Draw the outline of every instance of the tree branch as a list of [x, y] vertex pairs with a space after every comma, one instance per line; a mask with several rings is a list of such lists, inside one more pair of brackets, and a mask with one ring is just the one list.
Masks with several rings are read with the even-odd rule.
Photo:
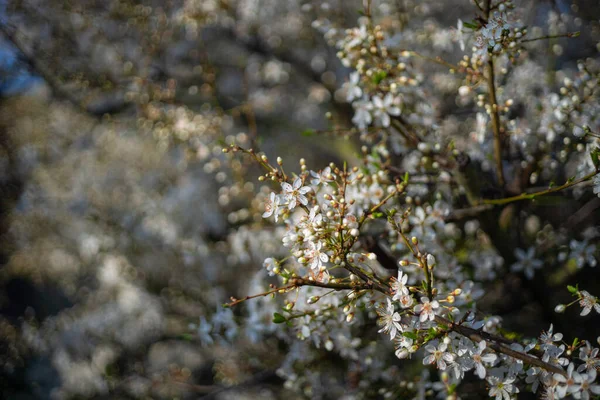
[[30, 70], [33, 73], [41, 77], [49, 87], [55, 97], [61, 99], [68, 101], [81, 111], [97, 118], [109, 113], [114, 113], [122, 110], [129, 105], [121, 96], [112, 96], [109, 100], [93, 104], [85, 104], [70, 92], [63, 87], [59, 81], [49, 69], [30, 54], [23, 44], [17, 39], [16, 34], [9, 29], [6, 25], [0, 23], [0, 31], [15, 48], [21, 54], [21, 58]]
[[527, 364], [539, 367], [545, 370], [565, 376], [567, 376], [565, 371], [559, 367], [545, 362], [535, 357], [525, 353], [514, 350], [503, 343], [498, 343], [500, 339], [488, 333], [458, 324], [456, 324], [449, 320], [439, 316], [435, 316], [435, 321], [440, 324], [447, 325], [449, 329], [466, 337], [477, 343], [484, 341], [487, 343], [488, 347], [498, 352], [522, 361]]
[[572, 181], [568, 181], [564, 184], [560, 186], [536, 192], [532, 193], [524, 193], [519, 195], [506, 198], [498, 199], [485, 199], [481, 200], [481, 204], [496, 205], [501, 205], [506, 204], [517, 201], [526, 200], [532, 200], [537, 197], [542, 196], [560, 191], [569, 188], [578, 184], [586, 181], [597, 175], [600, 171], [595, 171], [577, 180]]

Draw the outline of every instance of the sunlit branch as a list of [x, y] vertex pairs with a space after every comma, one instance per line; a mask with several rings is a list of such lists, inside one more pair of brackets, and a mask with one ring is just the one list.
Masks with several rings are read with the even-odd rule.
[[524, 193], [519, 195], [506, 198], [498, 199], [485, 199], [481, 200], [481, 204], [497, 205], [501, 205], [506, 204], [517, 201], [526, 200], [533, 200], [538, 197], [561, 191], [586, 181], [597, 175], [600, 171], [595, 171], [581, 178], [576, 180], [568, 181], [563, 185], [532, 193]]
[[343, 283], [332, 282], [326, 283], [320, 282], [298, 277], [290, 278], [290, 283], [298, 287], [303, 286], [309, 286], [332, 289], [337, 291], [344, 290], [352, 290], [356, 291], [361, 290], [374, 290], [373, 284], [368, 282], [364, 283], [357, 282]]
[[268, 291], [253, 295], [244, 297], [239, 299], [232, 298], [232, 301], [223, 305], [225, 307], [229, 308], [237, 305], [245, 301], [260, 297], [264, 297], [272, 294], [279, 293], [284, 293], [290, 289], [294, 289], [298, 287], [298, 285], [293, 284], [282, 287], [273, 289]]

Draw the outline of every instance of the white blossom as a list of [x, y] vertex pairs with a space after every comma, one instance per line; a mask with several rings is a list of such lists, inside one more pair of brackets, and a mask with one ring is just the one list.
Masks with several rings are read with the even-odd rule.
[[357, 71], [350, 73], [349, 80], [346, 84], [346, 101], [350, 102], [361, 97], [363, 92], [359, 85], [360, 81], [360, 75]]
[[374, 115], [378, 122], [384, 127], [388, 127], [390, 124], [390, 115], [395, 116], [400, 115], [401, 111], [399, 107], [395, 105], [397, 99], [389, 92], [382, 100], [380, 96], [373, 96], [372, 101], [375, 110]]
[[310, 170], [310, 175], [314, 178], [312, 179], [311, 180], [311, 184], [316, 186], [322, 184], [331, 182], [336, 178], [335, 174], [332, 174], [331, 169], [329, 166], [319, 172], [311, 171]]
[[588, 292], [584, 290], [579, 292], [580, 299], [579, 304], [583, 309], [580, 314], [582, 316], [588, 315], [593, 308], [597, 313], [600, 313], [600, 305], [597, 298], [593, 296]]
[[293, 210], [296, 206], [298, 202], [305, 206], [308, 204], [308, 200], [305, 195], [307, 193], [312, 190], [309, 186], [302, 186], [302, 181], [299, 177], [295, 179], [292, 186], [286, 182], [282, 182], [281, 184], [283, 191], [283, 195], [285, 199], [288, 203], [287, 205], [290, 210]]
[[265, 210], [263, 214], [262, 215], [263, 218], [267, 218], [271, 216], [271, 215], [275, 215], [275, 219], [276, 223], [278, 220], [279, 208], [280, 198], [273, 192], [271, 192], [270, 195], [269, 199], [265, 202]]
[[595, 395], [600, 395], [600, 385], [595, 384], [597, 373], [596, 369], [592, 369], [581, 375], [579, 391], [573, 394], [576, 399], [588, 400], [590, 397], [590, 392]]
[[532, 279], [535, 273], [535, 269], [540, 269], [544, 263], [542, 261], [535, 258], [535, 248], [531, 247], [525, 252], [524, 250], [517, 248], [514, 253], [518, 261], [511, 266], [511, 271], [515, 272], [519, 272], [524, 271], [525, 275], [528, 279]]
[[409, 291], [406, 285], [408, 279], [408, 275], [404, 274], [403, 271], [399, 270], [397, 279], [394, 277], [391, 285], [391, 289], [393, 294], [393, 300], [399, 300], [400, 297], [404, 295], [408, 295]]
[[415, 312], [420, 314], [420, 322], [424, 322], [428, 320], [433, 321], [435, 318], [435, 309], [439, 308], [439, 304], [437, 300], [430, 301], [428, 297], [423, 297], [420, 299], [422, 304], [417, 305], [414, 310]]
[[359, 129], [364, 129], [371, 124], [372, 120], [371, 110], [373, 109], [373, 104], [367, 99], [363, 98], [362, 100], [356, 101], [353, 104], [355, 111], [352, 121]]
[[382, 332], [390, 334], [390, 340], [392, 340], [396, 337], [397, 333], [402, 331], [402, 328], [400, 324], [401, 318], [400, 314], [395, 311], [394, 306], [391, 300], [387, 297], [387, 308], [381, 305], [377, 308], [377, 312], [380, 317], [377, 322], [381, 329], [377, 332], [381, 333]]
[[424, 365], [436, 363], [438, 369], [445, 370], [447, 366], [447, 363], [450, 363], [454, 361], [455, 357], [454, 355], [446, 351], [448, 347], [446, 343], [442, 341], [437, 347], [430, 345], [425, 346], [425, 350], [430, 354], [423, 359], [423, 363]]
[[478, 348], [470, 354], [475, 366], [475, 370], [480, 379], [484, 379], [486, 375], [486, 369], [483, 363], [493, 363], [497, 358], [496, 354], [491, 353], [483, 354], [486, 348], [486, 342], [483, 340], [478, 343]]
[[574, 364], [570, 363], [567, 369], [567, 375], [566, 377], [561, 374], [554, 374], [554, 379], [560, 383], [556, 388], [557, 393], [562, 397], [564, 397], [568, 394], [575, 393], [579, 391], [582, 380], [582, 376], [574, 370]]
[[308, 248], [304, 250], [304, 254], [303, 256], [311, 269], [314, 270], [319, 270], [323, 264], [323, 263], [328, 261], [329, 259], [328, 255], [321, 250], [323, 245], [321, 241], [316, 242], [318, 243], [310, 242], [308, 244]]
[[510, 400], [513, 393], [517, 393], [520, 391], [513, 384], [516, 378], [508, 378], [504, 380], [494, 375], [489, 375], [487, 380], [490, 384], [489, 397], [495, 397], [496, 400]]
[[592, 183], [593, 181], [593, 193], [600, 197], [600, 174], [596, 174], [593, 178]]

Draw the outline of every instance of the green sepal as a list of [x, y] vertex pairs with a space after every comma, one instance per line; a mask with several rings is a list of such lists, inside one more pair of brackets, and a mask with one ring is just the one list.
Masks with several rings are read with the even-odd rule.
[[273, 323], [278, 324], [286, 322], [287, 320], [283, 315], [278, 313], [274, 313], [273, 318]]

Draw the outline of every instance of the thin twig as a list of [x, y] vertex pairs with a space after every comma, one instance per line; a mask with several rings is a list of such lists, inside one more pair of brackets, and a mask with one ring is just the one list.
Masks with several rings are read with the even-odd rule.
[[535, 41], [539, 40], [550, 39], [566, 37], [567, 38], [574, 38], [579, 36], [581, 32], [577, 31], [575, 32], [571, 32], [563, 34], [553, 35], [548, 35], [534, 38], [526, 39], [519, 41], [522, 43]]
[[519, 195], [506, 198], [498, 199], [485, 199], [481, 200], [481, 204], [497, 205], [501, 205], [506, 204], [517, 201], [526, 200], [532, 200], [538, 197], [546, 195], [560, 191], [571, 187], [588, 180], [600, 173], [600, 171], [595, 171], [577, 180], [568, 181], [564, 184], [560, 186], [536, 192], [532, 193], [524, 193]]
[[299, 287], [304, 286], [309, 286], [332, 289], [337, 291], [344, 290], [352, 290], [356, 291], [361, 290], [373, 290], [373, 284], [368, 282], [366, 283], [355, 282], [345, 283], [332, 282], [326, 283], [311, 280], [304, 278], [299, 277], [295, 277], [289, 280], [292, 284]]
[[249, 296], [246, 296], [240, 299], [233, 299], [231, 302], [223, 304], [225, 305], [223, 306], [229, 308], [248, 300], [260, 297], [264, 297], [279, 292], [297, 288], [297, 285], [294, 284], [282, 287], [273, 289], [265, 292]]

